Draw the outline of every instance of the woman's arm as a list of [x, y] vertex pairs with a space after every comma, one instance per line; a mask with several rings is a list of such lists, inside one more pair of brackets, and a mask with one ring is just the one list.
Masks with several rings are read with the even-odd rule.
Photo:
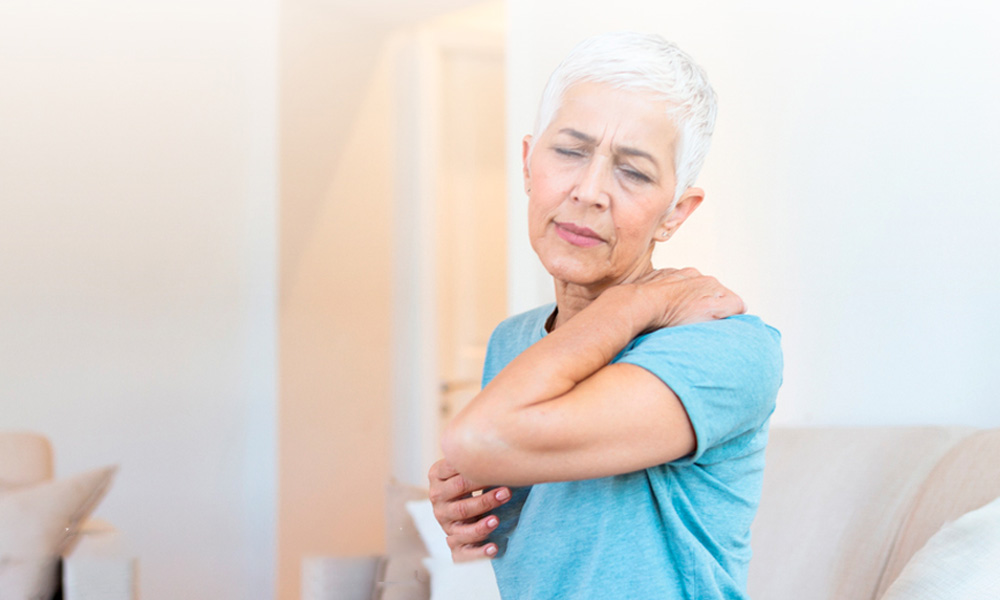
[[543, 482], [593, 478], [633, 471], [680, 458], [695, 450], [695, 436], [681, 401], [659, 378], [636, 364], [608, 364], [629, 342], [643, 332], [664, 327], [721, 318], [743, 312], [742, 300], [715, 280], [687, 269], [679, 271], [657, 271], [636, 283], [612, 287], [582, 311], [513, 360], [452, 422], [441, 439], [446, 460], [463, 476], [492, 485], [525, 485]]

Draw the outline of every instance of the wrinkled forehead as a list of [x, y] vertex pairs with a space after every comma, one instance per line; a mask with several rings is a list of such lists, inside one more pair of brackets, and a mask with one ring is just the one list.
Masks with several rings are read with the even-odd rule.
[[667, 154], [672, 156], [677, 134], [676, 123], [671, 111], [673, 105], [660, 94], [648, 89], [630, 89], [601, 82], [585, 81], [568, 87], [554, 114], [542, 134], [546, 137], [571, 135], [583, 141], [587, 139], [596, 144], [605, 142], [639, 148], [660, 155]]

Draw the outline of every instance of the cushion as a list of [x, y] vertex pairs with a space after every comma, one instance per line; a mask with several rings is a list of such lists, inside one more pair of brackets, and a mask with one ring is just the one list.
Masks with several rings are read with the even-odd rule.
[[945, 524], [912, 558], [881, 600], [961, 600], [996, 597], [1000, 587], [1000, 502], [999, 498], [985, 506], [965, 514], [953, 522]]
[[433, 507], [429, 499], [419, 501], [410, 501], [405, 504], [405, 508], [410, 515], [419, 534], [420, 538], [430, 557], [440, 559], [451, 559], [451, 552], [447, 542], [447, 537], [437, 520], [433, 512]]
[[486, 600], [501, 599], [491, 562], [486, 559], [456, 564], [452, 562], [450, 549], [447, 544], [447, 537], [434, 516], [432, 506], [429, 500], [406, 502], [406, 509], [410, 513], [430, 556], [423, 561], [430, 574], [430, 600], [467, 600], [471, 598]]
[[480, 560], [456, 564], [449, 558], [443, 559], [430, 557], [423, 560], [431, 576], [431, 600], [468, 600], [472, 598], [479, 600], [501, 600], [492, 565], [489, 560]]
[[116, 468], [108, 467], [87, 472], [70, 478], [0, 491], [0, 598], [48, 599], [56, 586], [59, 557], [70, 549], [82, 522], [98, 504], [109, 487]]
[[0, 492], [13, 487], [40, 483], [52, 479], [52, 449], [46, 437], [42, 435], [28, 432], [0, 432]]
[[768, 600], [801, 600], [804, 590], [811, 590], [811, 598], [873, 599], [894, 540], [912, 504], [912, 498], [938, 461], [971, 430], [939, 427], [775, 428], [771, 432], [759, 511], [751, 528], [753, 556], [749, 566], [748, 596]]
[[426, 555], [426, 551], [411, 517], [405, 509], [406, 502], [424, 500], [428, 498], [428, 489], [409, 485], [393, 481], [385, 487], [386, 554], [390, 557], [398, 555], [411, 554]]
[[986, 504], [1000, 495], [1000, 428], [977, 432], [964, 439], [944, 456], [927, 477], [916, 494], [913, 506], [903, 524], [886, 565], [877, 597], [883, 594], [918, 550], [947, 522]]

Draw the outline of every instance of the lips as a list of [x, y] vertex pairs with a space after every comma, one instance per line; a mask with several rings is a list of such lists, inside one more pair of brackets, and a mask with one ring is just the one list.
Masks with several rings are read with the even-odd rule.
[[554, 222], [557, 235], [565, 241], [576, 246], [583, 247], [593, 247], [605, 241], [594, 231], [586, 227], [580, 226], [570, 223], [566, 223]]

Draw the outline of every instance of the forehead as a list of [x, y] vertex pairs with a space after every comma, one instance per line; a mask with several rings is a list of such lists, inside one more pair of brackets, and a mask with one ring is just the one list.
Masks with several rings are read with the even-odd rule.
[[580, 132], [593, 139], [599, 144], [635, 147], [646, 152], [662, 156], [672, 156], [677, 128], [668, 113], [670, 106], [668, 102], [654, 92], [645, 90], [619, 89], [609, 84], [596, 82], [582, 82], [572, 85], [564, 94], [559, 108], [543, 135], [557, 135], [570, 129]]

